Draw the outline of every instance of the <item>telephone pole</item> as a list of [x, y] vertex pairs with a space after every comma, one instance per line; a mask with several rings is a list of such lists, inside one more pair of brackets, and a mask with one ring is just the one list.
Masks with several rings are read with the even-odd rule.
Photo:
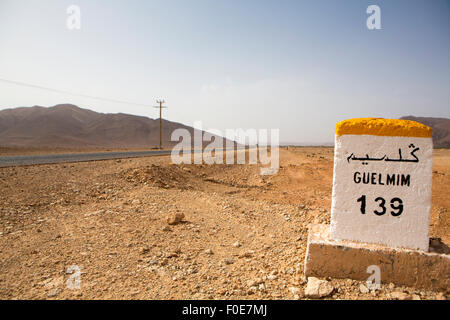
[[162, 105], [166, 103], [164, 100], [157, 100], [157, 103], [160, 105], [153, 108], [159, 108], [160, 112], [160, 133], [159, 138], [160, 142], [159, 145], [159, 149], [162, 149], [162, 108], [168, 108]]

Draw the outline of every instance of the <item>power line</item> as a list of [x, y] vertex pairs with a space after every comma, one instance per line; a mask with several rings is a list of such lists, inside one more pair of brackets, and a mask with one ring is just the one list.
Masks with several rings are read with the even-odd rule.
[[4, 79], [0, 78], [0, 82], [8, 83], [21, 86], [29, 87], [37, 89], [45, 90], [63, 94], [67, 94], [71, 95], [76, 96], [93, 99], [103, 101], [121, 104], [133, 105], [137, 106], [152, 107], [149, 105], [140, 103], [136, 103], [120, 100], [113, 99], [94, 96], [89, 95], [70, 92], [57, 89], [54, 89], [31, 84]]

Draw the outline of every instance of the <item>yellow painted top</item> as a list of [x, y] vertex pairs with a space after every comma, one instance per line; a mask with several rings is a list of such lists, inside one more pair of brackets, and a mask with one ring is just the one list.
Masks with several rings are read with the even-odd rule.
[[432, 128], [417, 122], [408, 120], [389, 119], [377, 118], [361, 118], [357, 119], [351, 119], [340, 122], [336, 125], [336, 136], [349, 135], [365, 135], [388, 136], [419, 137], [428, 138], [432, 137]]

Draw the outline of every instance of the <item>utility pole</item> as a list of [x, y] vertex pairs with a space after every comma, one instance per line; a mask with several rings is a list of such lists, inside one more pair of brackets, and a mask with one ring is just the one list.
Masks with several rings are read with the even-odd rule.
[[160, 105], [153, 108], [159, 108], [160, 112], [160, 130], [159, 141], [160, 139], [159, 149], [162, 149], [162, 108], [168, 108], [162, 105], [166, 103], [164, 100], [157, 100], [157, 103]]

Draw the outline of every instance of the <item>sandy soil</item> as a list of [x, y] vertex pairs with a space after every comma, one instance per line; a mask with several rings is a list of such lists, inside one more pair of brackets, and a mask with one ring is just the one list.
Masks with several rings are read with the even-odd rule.
[[[9, 168], [0, 169], [0, 299], [287, 299], [302, 298], [306, 283], [303, 272], [308, 227], [309, 223], [328, 223], [330, 216], [333, 157], [333, 148], [291, 148], [281, 150], [281, 170], [276, 176], [261, 177], [257, 166], [243, 165], [191, 165], [177, 166], [170, 163], [170, 157], [162, 157]], [[438, 237], [449, 246], [450, 170], [450, 150], [436, 150], [435, 157], [431, 237]], [[358, 281], [328, 279], [334, 290], [328, 299], [381, 299], [403, 297], [418, 299], [445, 299], [447, 294], [385, 284], [376, 292], [363, 293]], [[65, 282], [71, 278], [66, 269], [74, 264], [81, 269], [81, 290], [69, 290]], [[182, 223], [169, 226], [165, 217], [181, 212], [185, 217]]]

